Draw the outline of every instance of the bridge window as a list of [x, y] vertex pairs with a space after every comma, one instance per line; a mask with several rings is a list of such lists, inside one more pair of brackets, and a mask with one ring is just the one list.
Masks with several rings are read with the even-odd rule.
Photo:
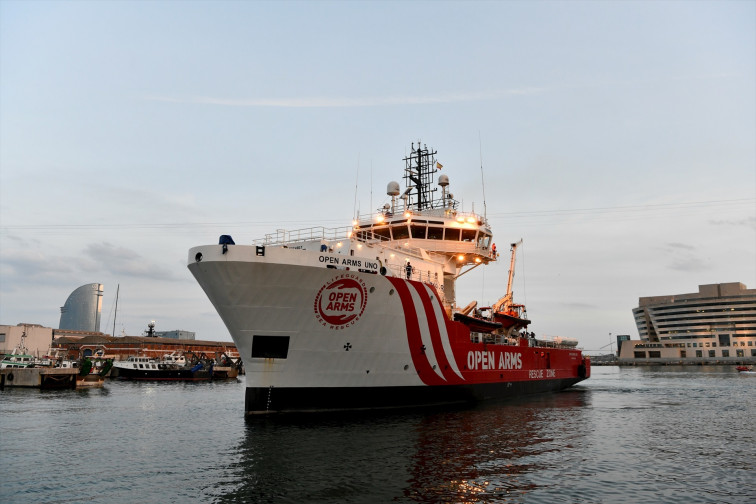
[[477, 230], [466, 229], [462, 229], [462, 241], [469, 242], [474, 242], [476, 236]]
[[478, 247], [483, 248], [488, 248], [490, 244], [491, 236], [491, 235], [481, 232], [478, 237]]
[[426, 231], [427, 227], [425, 225], [415, 224], [414, 223], [410, 226], [412, 238], [421, 239], [426, 239]]
[[391, 238], [390, 230], [387, 226], [383, 226], [383, 227], [374, 228], [373, 231], [376, 236], [383, 239], [390, 240]]
[[393, 240], [398, 240], [407, 239], [409, 236], [409, 232], [408, 228], [406, 224], [396, 225], [392, 227]]
[[439, 240], [443, 239], [443, 231], [444, 231], [443, 227], [439, 227], [429, 226], [428, 229], [427, 238], [430, 239]]
[[445, 240], [456, 241], [460, 241], [460, 235], [461, 229], [447, 228], [445, 230], [445, 234], [444, 238]]

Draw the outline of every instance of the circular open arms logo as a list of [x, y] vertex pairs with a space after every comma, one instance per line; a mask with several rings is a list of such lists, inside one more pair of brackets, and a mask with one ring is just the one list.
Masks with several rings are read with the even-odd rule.
[[367, 291], [365, 283], [354, 274], [342, 274], [331, 282], [321, 287], [316, 296], [314, 304], [314, 311], [319, 322], [324, 326], [328, 326], [332, 329], [342, 329], [353, 325], [363, 313], [367, 300]]

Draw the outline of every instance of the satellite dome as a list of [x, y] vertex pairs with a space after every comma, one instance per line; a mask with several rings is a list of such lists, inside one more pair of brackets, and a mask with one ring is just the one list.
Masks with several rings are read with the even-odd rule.
[[388, 183], [387, 188], [387, 195], [392, 196], [398, 196], [400, 193], [400, 188], [399, 183], [395, 181], [392, 181]]
[[449, 185], [449, 179], [447, 175], [443, 174], [439, 176], [438, 181], [438, 185], [442, 187], [445, 187]]

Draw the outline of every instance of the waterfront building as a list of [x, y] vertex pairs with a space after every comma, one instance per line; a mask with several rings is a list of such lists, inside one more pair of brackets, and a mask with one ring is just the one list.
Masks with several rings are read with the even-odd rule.
[[16, 349], [22, 350], [27, 353], [37, 357], [44, 355], [50, 346], [53, 339], [53, 329], [42, 326], [38, 324], [21, 323], [15, 326], [7, 325], [0, 325], [0, 356], [11, 353]]
[[188, 340], [195, 340], [195, 333], [190, 331], [180, 330], [174, 330], [170, 331], [155, 331], [155, 336], [157, 337], [173, 339]]
[[643, 297], [639, 298], [639, 304], [633, 311], [640, 340], [624, 341], [620, 349], [620, 363], [715, 363], [756, 362], [756, 289], [748, 289], [743, 283], [722, 283], [718, 284], [700, 285], [697, 293]]
[[61, 309], [61, 315], [58, 329], [78, 331], [99, 332], [100, 326], [103, 290], [103, 285], [98, 283], [84, 284], [72, 292]]

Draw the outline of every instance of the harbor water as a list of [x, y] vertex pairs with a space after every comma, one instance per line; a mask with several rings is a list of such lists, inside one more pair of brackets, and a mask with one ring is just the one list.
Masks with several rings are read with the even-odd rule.
[[0, 503], [140, 502], [398, 503], [747, 503], [756, 502], [756, 375], [740, 375], [731, 367], [669, 367], [642, 368], [594, 367], [592, 378], [566, 391], [495, 404], [439, 410], [325, 414], [244, 419], [244, 381], [200, 383], [146, 383], [107, 381], [103, 389], [51, 391], [5, 388], [0, 395]]

